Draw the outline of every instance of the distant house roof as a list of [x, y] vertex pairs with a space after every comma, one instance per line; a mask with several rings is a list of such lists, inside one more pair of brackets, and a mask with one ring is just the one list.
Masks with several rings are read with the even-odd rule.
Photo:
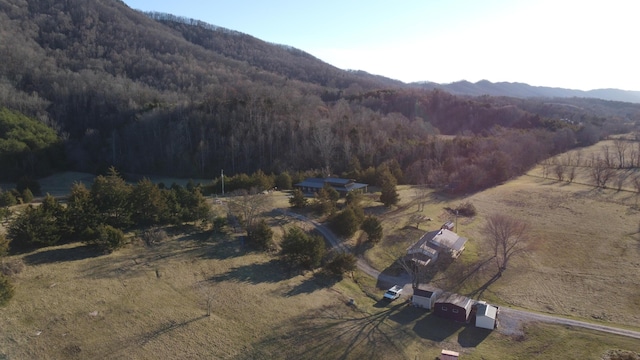
[[445, 229], [441, 229], [435, 233], [435, 235], [428, 241], [433, 244], [441, 247], [445, 247], [453, 251], [458, 252], [463, 250], [467, 241], [467, 239], [459, 236], [455, 233], [449, 230]]
[[294, 186], [305, 189], [314, 190], [319, 190], [323, 188], [327, 184], [329, 185], [339, 192], [349, 192], [355, 190], [366, 188], [369, 184], [359, 183], [355, 182], [355, 180], [340, 178], [330, 177], [326, 178], [308, 178]]

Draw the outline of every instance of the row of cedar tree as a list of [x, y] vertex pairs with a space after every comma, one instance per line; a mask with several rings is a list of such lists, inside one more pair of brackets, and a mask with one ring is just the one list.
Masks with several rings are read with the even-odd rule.
[[177, 224], [188, 222], [209, 221], [210, 210], [199, 188], [195, 186], [182, 187], [174, 184], [171, 188], [166, 189], [158, 186], [146, 178], [133, 185], [127, 184], [120, 176], [115, 169], [111, 168], [106, 176], [97, 176], [89, 190], [81, 183], [77, 183], [72, 186], [66, 207], [52, 196], [47, 195], [40, 206], [28, 206], [9, 224], [8, 233], [11, 248], [15, 250], [56, 245], [63, 242], [80, 241], [96, 245], [107, 253], [123, 246], [125, 240], [123, 231], [129, 230], [135, 227], [146, 227], [156, 225]]

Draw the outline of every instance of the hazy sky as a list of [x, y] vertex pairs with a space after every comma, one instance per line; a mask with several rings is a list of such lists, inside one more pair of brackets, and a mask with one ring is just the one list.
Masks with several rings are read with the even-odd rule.
[[533, 85], [587, 90], [599, 88], [640, 89], [640, 0], [582, 0], [408, 0], [404, 1], [352, 0], [295, 1], [275, 0], [124, 0], [131, 8], [147, 11], [158, 11], [200, 20], [215, 25], [242, 32], [270, 42], [292, 46], [307, 52], [324, 61], [342, 69], [357, 69], [407, 82], [428, 80], [443, 83], [465, 80], [475, 82], [479, 80], [521, 82]]

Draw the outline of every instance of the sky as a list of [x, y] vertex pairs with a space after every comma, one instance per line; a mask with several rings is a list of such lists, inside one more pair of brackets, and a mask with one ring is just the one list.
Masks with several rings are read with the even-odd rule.
[[218, 26], [248, 34], [265, 41], [295, 47], [341, 69], [361, 70], [406, 82], [425, 81], [444, 83], [459, 81], [521, 82], [536, 86], [545, 86], [584, 90], [611, 88], [640, 91], [640, 1], [634, 0], [403, 0], [396, 1], [366, 0], [325, 0], [321, 1], [283, 0], [124, 0], [130, 8], [146, 11], [156, 11], [199, 20]]

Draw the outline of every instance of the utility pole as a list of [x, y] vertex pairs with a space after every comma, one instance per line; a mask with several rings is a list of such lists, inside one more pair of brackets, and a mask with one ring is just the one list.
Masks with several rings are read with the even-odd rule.
[[221, 176], [222, 192], [223, 197], [224, 195], [224, 176], [223, 169], [221, 169]]
[[458, 215], [458, 211], [456, 208], [456, 212], [455, 225], [455, 231], [457, 235], [457, 229]]

